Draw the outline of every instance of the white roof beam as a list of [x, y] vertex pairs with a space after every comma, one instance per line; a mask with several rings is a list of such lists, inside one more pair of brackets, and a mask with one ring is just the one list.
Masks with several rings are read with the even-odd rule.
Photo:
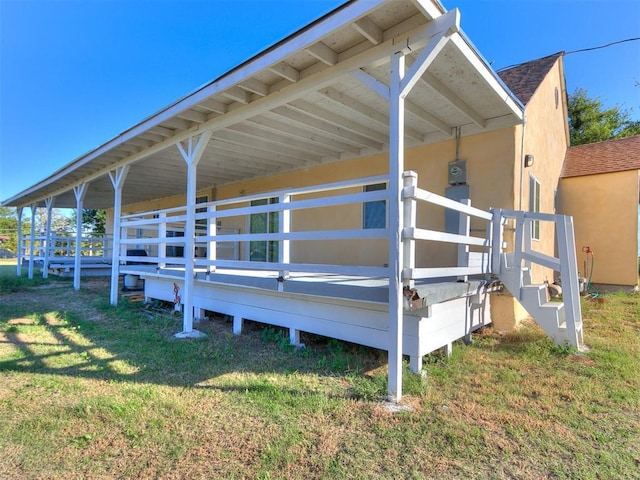
[[219, 101], [212, 98], [209, 98], [197, 104], [201, 107], [219, 114], [223, 114], [227, 113], [227, 105]]
[[517, 118], [522, 119], [524, 115], [523, 110], [509, 94], [502, 85], [494, 73], [474, 51], [471, 47], [459, 33], [451, 35], [450, 41], [463, 53], [473, 67], [482, 77], [488, 84], [490, 88], [494, 91], [496, 97], [503, 101]]
[[[363, 120], [376, 122], [382, 127], [388, 128], [388, 116], [367, 105], [366, 105], [331, 87], [318, 91], [321, 95], [339, 105], [341, 105], [360, 116]], [[405, 126], [405, 133], [410, 137], [420, 142], [424, 141], [424, 136], [419, 132], [409, 127]]]
[[238, 87], [231, 87], [219, 93], [232, 100], [236, 101], [245, 105], [250, 102], [250, 96], [249, 92]]
[[430, 0], [411, 0], [414, 5], [423, 15], [429, 19], [434, 19], [443, 14], [444, 13], [438, 5], [434, 1]]
[[[320, 161], [323, 155], [312, 153], [311, 150], [293, 147], [288, 144], [282, 144], [270, 140], [266, 138], [257, 136], [253, 133], [247, 133], [243, 128], [233, 129], [229, 128], [224, 131], [224, 135], [218, 135], [216, 138], [224, 139], [238, 143], [250, 145], [257, 149], [280, 154], [291, 158], [295, 160], [294, 165], [297, 165], [301, 159]], [[261, 141], [255, 143], [256, 139]]]
[[169, 138], [174, 136], [176, 132], [172, 129], [161, 126], [158, 125], [148, 131], [166, 138]]
[[141, 149], [140, 147], [137, 147], [128, 143], [124, 143], [126, 144], [121, 144], [117, 149], [125, 152], [132, 153], [137, 153], [142, 150]]
[[450, 39], [450, 35], [459, 31], [459, 27], [460, 17], [458, 9], [453, 9], [445, 15], [441, 16], [433, 21], [436, 32], [424, 48], [419, 54], [415, 62], [402, 78], [400, 86], [400, 94], [405, 98], [420, 78], [446, 45]]
[[261, 116], [253, 117], [247, 121], [255, 123], [268, 130], [305, 139], [309, 142], [317, 145], [324, 146], [339, 152], [349, 152], [355, 154], [360, 154], [360, 148], [356, 147], [351, 144], [339, 141], [306, 129], [303, 129], [292, 124], [283, 122], [280, 117], [267, 113], [266, 116]]
[[383, 30], [368, 17], [363, 17], [357, 21], [352, 24], [353, 28], [357, 31], [370, 42], [375, 45], [382, 43], [383, 39]]
[[270, 87], [266, 84], [254, 78], [250, 78], [245, 81], [239, 84], [240, 87], [250, 92], [258, 95], [263, 97], [268, 95], [270, 92]]
[[147, 148], [153, 144], [154, 142], [146, 140], [140, 136], [138, 136], [127, 141], [127, 144], [133, 145], [138, 147]]
[[406, 112], [411, 114], [421, 120], [429, 124], [436, 129], [450, 137], [452, 134], [452, 127], [434, 115], [430, 113], [421, 107], [410, 101], [405, 101], [405, 106]]
[[327, 65], [332, 66], [338, 63], [338, 54], [332, 49], [322, 42], [318, 42], [306, 48], [307, 52], [309, 53], [317, 59]]
[[[188, 130], [193, 124], [189, 121], [176, 117], [171, 118], [167, 119], [163, 122], [163, 126], [167, 126], [174, 129], [179, 130]], [[177, 132], [174, 132], [174, 136], [175, 134]]]
[[[452, 127], [409, 100], [405, 100], [405, 110], [448, 136], [452, 135]], [[389, 100], [389, 87], [385, 84], [371, 75], [361, 69], [357, 69], [351, 72], [351, 76], [359, 82], [372, 90], [384, 99]]]
[[307, 152], [312, 152], [324, 156], [333, 157], [337, 159], [339, 156], [336, 151], [323, 147], [312, 144], [307, 141], [294, 138], [271, 131], [266, 130], [254, 124], [238, 124], [227, 128], [230, 130], [241, 132], [258, 140], [264, 142], [287, 146], [300, 151], [303, 155]]
[[426, 83], [434, 89], [440, 95], [457, 108], [461, 112], [469, 118], [475, 124], [483, 128], [486, 126], [486, 121], [479, 113], [472, 108], [458, 96], [453, 93], [446, 85], [429, 72], [425, 73], [420, 81]]
[[259, 162], [267, 163], [279, 167], [293, 167], [303, 166], [306, 162], [299, 158], [277, 153], [267, 149], [262, 149], [248, 145], [244, 139], [233, 135], [233, 133], [228, 131], [217, 131], [211, 141], [215, 140], [214, 146], [216, 151], [219, 149], [225, 151], [237, 154], [247, 155]]
[[369, 147], [379, 151], [383, 149], [383, 143], [374, 141], [361, 135], [350, 132], [332, 123], [320, 119], [303, 112], [286, 107], [276, 107], [272, 112], [283, 117], [334, 137], [343, 140], [366, 147]]
[[388, 101], [389, 100], [390, 90], [388, 86], [360, 68], [359, 68], [351, 72], [351, 76], [357, 81], [377, 94], [383, 98]]
[[322, 120], [329, 122], [347, 130], [371, 139], [382, 144], [388, 143], [388, 138], [386, 134], [377, 131], [360, 124], [352, 120], [345, 118], [326, 109], [312, 104], [304, 100], [297, 100], [287, 104], [293, 108]]
[[149, 131], [150, 132], [145, 132], [137, 136], [140, 138], [151, 141], [152, 143], [156, 143], [164, 140], [165, 137], [162, 136], [151, 132]]
[[300, 78], [300, 72], [296, 69], [285, 62], [281, 62], [269, 68], [271, 72], [280, 76], [285, 79], [294, 83], [298, 82]]
[[186, 111], [179, 113], [178, 116], [180, 118], [191, 121], [197, 123], [205, 123], [208, 119], [207, 115], [203, 113], [192, 110], [186, 110]]

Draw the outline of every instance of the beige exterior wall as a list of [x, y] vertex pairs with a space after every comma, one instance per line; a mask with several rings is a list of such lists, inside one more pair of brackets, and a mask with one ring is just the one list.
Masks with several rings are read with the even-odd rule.
[[[515, 167], [519, 178], [515, 208], [519, 210], [531, 210], [529, 199], [530, 191], [530, 177], [533, 176], [540, 184], [540, 211], [546, 213], [556, 213], [556, 196], [559, 178], [569, 142], [564, 78], [562, 70], [562, 59], [559, 59], [539, 87], [527, 105], [525, 110], [526, 120], [524, 136], [524, 155], [530, 154], [534, 156], [533, 167], [523, 168], [523, 161], [517, 163]], [[556, 253], [555, 240], [555, 226], [549, 222], [540, 222], [540, 240], [532, 240], [532, 249], [552, 255]], [[541, 283], [546, 280], [552, 282], [554, 279], [552, 270], [534, 264], [532, 271], [532, 279], [534, 283]], [[522, 190], [520, 190], [520, 178], [522, 183]]]
[[637, 255], [638, 249], [638, 227], [639, 171], [631, 171], [567, 178], [560, 180], [560, 208], [562, 213], [574, 216], [574, 224], [578, 264], [581, 275], [585, 275], [585, 265], [586, 255], [582, 251], [582, 246], [588, 246], [596, 253], [591, 283], [626, 286], [636, 286], [638, 281]]
[[[482, 209], [493, 207], [514, 208], [514, 191], [516, 184], [513, 167], [517, 141], [515, 129], [507, 128], [495, 132], [461, 138], [459, 148], [460, 159], [467, 160], [467, 178], [473, 205]], [[329, 164], [249, 181], [221, 186], [216, 189], [199, 191], [198, 195], [209, 195], [210, 199], [221, 200], [294, 187], [309, 186], [384, 174], [388, 173], [388, 154], [381, 154], [364, 158]], [[368, 240], [364, 246], [362, 241], [313, 241], [297, 242], [292, 245], [292, 261], [308, 263], [330, 263], [380, 266], [388, 262], [388, 248], [386, 240]], [[407, 149], [405, 157], [406, 169], [418, 172], [418, 183], [421, 188], [443, 195], [448, 184], [448, 162], [455, 160], [456, 145], [453, 141]], [[329, 207], [292, 213], [294, 231], [362, 228], [362, 204], [354, 204], [340, 207]], [[417, 266], [454, 266], [456, 262], [456, 246], [433, 242], [419, 242], [417, 249]], [[443, 231], [445, 224], [444, 208], [422, 205], [418, 211], [418, 227]], [[165, 198], [149, 202], [125, 206], [122, 210], [128, 213], [150, 211], [184, 205], [185, 195]], [[245, 233], [248, 228], [248, 219], [244, 218], [223, 218], [221, 226], [235, 228]], [[242, 258], [246, 258], [247, 249], [244, 245], [240, 252]], [[476, 223], [471, 228], [484, 228], [484, 224]], [[112, 226], [112, 212], [109, 212], [109, 225]], [[480, 237], [482, 232], [473, 232]]]

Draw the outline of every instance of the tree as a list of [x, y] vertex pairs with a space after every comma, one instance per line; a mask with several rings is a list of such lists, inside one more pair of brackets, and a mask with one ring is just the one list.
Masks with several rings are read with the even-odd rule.
[[84, 229], [93, 233], [100, 234], [105, 234], [106, 214], [106, 210], [100, 209], [83, 209], [82, 216], [82, 221]]
[[630, 110], [623, 110], [618, 106], [604, 110], [603, 104], [599, 97], [591, 98], [585, 89], [579, 87], [569, 98], [568, 106], [570, 137], [572, 146], [609, 140], [615, 138], [622, 138], [640, 134], [640, 121], [635, 121], [630, 118]]

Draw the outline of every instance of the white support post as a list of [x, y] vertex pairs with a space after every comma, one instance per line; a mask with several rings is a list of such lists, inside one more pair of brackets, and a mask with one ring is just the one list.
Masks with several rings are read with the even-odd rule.
[[186, 219], [184, 239], [184, 249], [185, 271], [184, 286], [182, 299], [183, 305], [183, 331], [174, 335], [178, 338], [198, 338], [206, 335], [193, 329], [194, 308], [193, 295], [194, 286], [195, 236], [195, 221], [197, 178], [197, 165], [201, 158], [211, 135], [209, 130], [197, 136], [188, 138], [185, 145], [178, 143], [177, 147], [187, 165], [186, 212]]
[[35, 248], [35, 242], [36, 220], [36, 216], [37, 206], [35, 203], [30, 205], [31, 211], [31, 221], [30, 244], [30, 249], [28, 271], [28, 278], [33, 279], [34, 262]]
[[503, 237], [502, 209], [496, 209], [498, 208], [492, 210], [493, 217], [491, 226], [492, 230], [491, 257], [491, 273], [497, 275], [501, 274], [501, 261]]
[[74, 280], [73, 287], [76, 292], [80, 289], [81, 270], [82, 230], [82, 219], [83, 201], [87, 191], [88, 184], [84, 182], [73, 188], [74, 193], [76, 200], [76, 230], [75, 249]]
[[400, 94], [401, 84], [405, 70], [405, 58], [403, 52], [396, 52], [391, 58], [390, 112], [389, 131], [390, 142], [389, 147], [389, 269], [389, 329], [388, 352], [388, 400], [398, 402], [402, 395], [403, 322], [403, 287], [402, 283], [403, 251], [401, 215], [400, 207], [401, 203], [401, 195], [402, 175], [404, 168], [404, 106], [405, 98]]
[[109, 172], [109, 176], [114, 190], [114, 208], [113, 243], [112, 247], [110, 297], [110, 304], [114, 306], [118, 304], [119, 272], [121, 240], [121, 226], [122, 204], [122, 192], [125, 180], [129, 169], [129, 165], [125, 165], [118, 168], [114, 171]]
[[[291, 233], [291, 213], [288, 209], [279, 211], [279, 224], [280, 232], [286, 234]], [[279, 262], [283, 264], [290, 264], [290, 240], [286, 239], [280, 241], [278, 245], [279, 255]], [[284, 282], [289, 276], [289, 270], [280, 270], [279, 275], [282, 280], [278, 284], [278, 291], [284, 291]], [[279, 202], [282, 204], [290, 204], [291, 196], [286, 194], [279, 197]]]
[[[158, 238], [167, 238], [167, 216], [165, 211], [159, 214], [160, 223], [158, 225]], [[158, 255], [159, 259], [158, 268], [160, 269], [166, 267], [166, 254], [167, 242], [163, 241], [158, 244]]]
[[240, 335], [242, 332], [244, 321], [243, 317], [236, 314], [233, 318], [233, 334], [236, 335]]
[[48, 276], [48, 268], [50, 256], [51, 248], [51, 234], [52, 212], [55, 197], [49, 197], [45, 200], [45, 204], [47, 211], [47, 218], [45, 236], [44, 257], [42, 269], [42, 277], [46, 279]]
[[[469, 245], [465, 244], [458, 244], [457, 251], [457, 267], [469, 267]], [[468, 236], [470, 235], [470, 216], [462, 212], [459, 212], [458, 233], [459, 235]], [[469, 206], [471, 205], [471, 199], [461, 199], [459, 203]], [[458, 281], [468, 281], [468, 276], [466, 275], [456, 277]]]
[[582, 317], [579, 288], [578, 279], [578, 268], [576, 256], [575, 242], [573, 220], [571, 216], [560, 216], [557, 226], [557, 237], [558, 249], [561, 266], [561, 272], [563, 292], [563, 300], [566, 310], [566, 314], [565, 318], [567, 331], [567, 338], [570, 344], [580, 350], [583, 341], [582, 322]]
[[21, 277], [22, 273], [23, 246], [22, 227], [22, 221], [23, 207], [17, 207], [17, 256], [16, 275]]
[[[207, 231], [207, 235], [211, 237], [216, 237], [217, 233], [217, 220], [215, 215], [216, 211], [216, 206], [208, 206]], [[207, 251], [207, 259], [210, 261], [215, 261], [217, 258], [217, 241], [209, 241]], [[208, 267], [208, 271], [212, 272], [216, 269], [215, 265], [211, 265]]]
[[290, 345], [300, 348], [304, 347], [305, 345], [300, 342], [300, 330], [297, 329], [293, 327], [290, 327], [289, 332]]
[[[415, 198], [403, 198], [403, 228], [415, 228], [417, 216], [417, 202]], [[404, 269], [414, 270], [416, 266], [415, 257], [415, 240], [411, 239], [404, 241], [403, 245], [404, 253], [403, 257], [404, 263]], [[405, 189], [410, 188], [417, 188], [418, 182], [418, 173], [411, 171], [403, 172], [403, 184]], [[415, 283], [413, 279], [404, 279], [403, 287], [413, 288]]]

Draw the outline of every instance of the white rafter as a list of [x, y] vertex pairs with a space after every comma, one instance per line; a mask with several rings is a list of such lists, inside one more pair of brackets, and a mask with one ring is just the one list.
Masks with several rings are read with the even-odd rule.
[[370, 42], [375, 45], [382, 43], [383, 39], [383, 30], [368, 17], [364, 17], [353, 23], [353, 28], [357, 31], [363, 36]]

